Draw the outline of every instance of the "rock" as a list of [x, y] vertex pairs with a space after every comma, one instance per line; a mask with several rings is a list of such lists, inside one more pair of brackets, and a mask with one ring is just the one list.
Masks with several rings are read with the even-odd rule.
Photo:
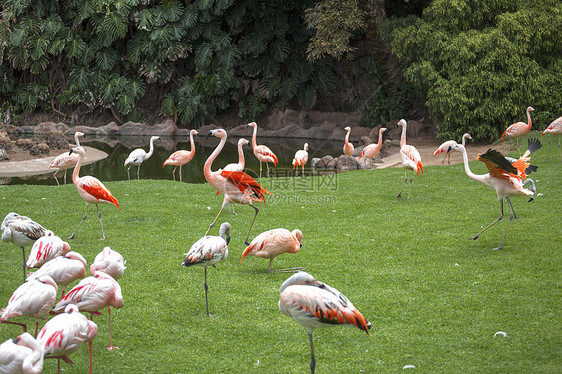
[[162, 123], [158, 124], [152, 126], [147, 129], [150, 133], [149, 135], [168, 136], [174, 136], [177, 130], [177, 126], [173, 120], [168, 119]]
[[311, 166], [314, 170], [314, 168], [318, 168], [318, 166], [317, 166], [321, 160], [320, 158], [312, 158], [311, 162]]
[[51, 148], [54, 149], [67, 149], [69, 145], [69, 143], [66, 137], [62, 132], [58, 130], [54, 130], [46, 134], [46, 145]]
[[368, 136], [362, 136], [359, 142], [360, 145], [363, 146], [370, 144], [375, 143], [375, 141], [373, 141], [373, 139]]
[[34, 130], [34, 126], [22, 126], [17, 128], [17, 134], [20, 135], [26, 135], [28, 136], [33, 134]]
[[12, 143], [10, 138], [6, 135], [2, 135], [1, 137], [0, 135], [0, 149], [3, 149], [8, 151], [12, 149]]
[[33, 147], [34, 143], [31, 139], [18, 139], [16, 142], [16, 146], [25, 151], [27, 151], [31, 149]]
[[334, 158], [326, 164], [326, 168], [329, 169], [334, 169], [336, 168], [337, 160], [338, 159]]
[[336, 169], [343, 171], [354, 170], [358, 169], [357, 168], [357, 158], [353, 156], [341, 155], [341, 156], [337, 158], [336, 167]]
[[142, 135], [146, 127], [146, 125], [141, 123], [137, 123], [130, 121], [128, 121], [120, 127], [119, 131], [119, 135], [125, 136], [138, 135]]
[[77, 126], [70, 128], [64, 132], [67, 135], [71, 135], [73, 136], [78, 131], [83, 133], [87, 136], [88, 135], [96, 135], [98, 129], [93, 127], [87, 126]]
[[364, 157], [360, 159], [357, 159], [357, 168], [360, 169], [372, 169], [373, 167], [373, 163], [374, 163], [371, 159], [365, 158]]
[[5, 151], [2, 149], [0, 149], [0, 160], [4, 160], [5, 156]]
[[42, 122], [35, 126], [33, 133], [38, 135], [42, 135], [56, 131], [55, 124], [54, 122]]
[[39, 144], [34, 144], [29, 151], [31, 155], [36, 156], [49, 153], [49, 146], [45, 143], [37, 143]]
[[95, 132], [97, 136], [102, 135], [118, 135], [120, 131], [120, 128], [116, 122], [110, 122], [110, 123], [106, 125], [96, 129]]

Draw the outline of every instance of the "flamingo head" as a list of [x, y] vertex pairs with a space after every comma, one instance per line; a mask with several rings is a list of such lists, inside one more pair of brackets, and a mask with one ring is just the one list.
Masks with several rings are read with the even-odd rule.
[[297, 229], [296, 229], [292, 231], [292, 233], [296, 238], [299, 242], [301, 248], [302, 246], [302, 241], [303, 235], [301, 230]]
[[351, 132], [351, 127], [348, 126], [344, 128], [344, 130], [349, 132], [350, 130]]
[[81, 132], [78, 131], [74, 133], [75, 137], [85, 137], [85, 134]]
[[191, 129], [193, 130], [190, 130], [190, 134], [193, 135], [198, 135], [198, 133], [195, 129]]
[[247, 139], [241, 138], [240, 140], [239, 138], [238, 144], [239, 146], [243, 146], [249, 144], [249, 141]]
[[406, 126], [407, 124], [406, 120], [405, 119], [401, 119], [398, 123], [398, 126]]
[[531, 112], [534, 111], [534, 107], [533, 109], [530, 105], [527, 109], [527, 112]]
[[83, 147], [75, 147], [70, 149], [69, 155], [73, 153], [73, 152], [78, 154], [79, 155], [85, 155], [85, 151]]
[[151, 141], [159, 140], [161, 138], [158, 136], [152, 136], [151, 139]]
[[226, 137], [226, 131], [223, 129], [212, 129], [214, 130], [210, 130], [207, 135], [207, 139], [210, 136], [215, 136], [221, 139]]
[[257, 126], [256, 122], [250, 122], [252, 123], [248, 123], [248, 126], [253, 128], [257, 127]]
[[383, 127], [382, 129], [381, 127], [379, 131], [382, 133], [382, 132], [386, 132], [388, 129]]
[[305, 143], [303, 149], [305, 150], [303, 151], [308, 151], [309, 147], [308, 143]]

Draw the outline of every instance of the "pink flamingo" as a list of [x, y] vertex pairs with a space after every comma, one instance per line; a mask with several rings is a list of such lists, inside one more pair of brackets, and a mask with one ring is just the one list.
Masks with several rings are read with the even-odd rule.
[[106, 349], [110, 350], [119, 348], [112, 344], [111, 307], [119, 309], [123, 306], [124, 302], [122, 295], [120, 286], [114, 278], [100, 271], [93, 276], [82, 279], [79, 284], [74, 287], [57, 303], [53, 309], [54, 313], [63, 311], [68, 305], [73, 304], [77, 306], [81, 312], [85, 312], [90, 313], [92, 319], [94, 314], [100, 315], [99, 310], [107, 306], [108, 312], [108, 319], [110, 334], [110, 346]]
[[27, 217], [11, 212], [4, 219], [1, 226], [2, 238], [2, 242], [11, 242], [15, 245], [22, 248], [23, 260], [23, 280], [25, 283], [26, 277], [26, 263], [25, 246], [32, 245], [38, 238], [48, 235], [53, 235], [52, 231], [46, 229], [38, 223]]
[[228, 246], [230, 239], [230, 224], [226, 222], [220, 226], [219, 236], [205, 236], [193, 244], [181, 265], [187, 267], [195, 265], [204, 267], [204, 276], [205, 282], [204, 284], [206, 299], [207, 316], [210, 316], [208, 304], [207, 266], [214, 266], [220, 261], [227, 258], [228, 254]]
[[371, 323], [366, 320], [363, 316], [343, 294], [328, 285], [316, 280], [313, 276], [305, 272], [298, 272], [287, 279], [280, 288], [279, 310], [284, 314], [292, 318], [307, 329], [309, 337], [311, 356], [310, 370], [314, 374], [316, 362], [314, 352], [312, 335], [315, 328], [332, 327], [338, 325], [344, 325], [350, 327], [355, 326], [369, 335], [368, 331], [371, 327]]
[[[437, 154], [441, 153], [445, 153], [445, 157], [443, 158], [442, 163], [443, 165], [446, 158], [448, 159], [448, 163], [450, 166], [450, 157], [452, 148], [451, 147], [452, 145], [457, 144], [455, 140], [450, 140], [443, 143], [436, 149], [434, 153], [434, 158]], [[467, 133], [465, 133], [462, 137], [462, 145], [465, 146], [466, 139], [468, 139], [472, 140], [472, 137]]]
[[67, 286], [71, 283], [78, 279], [84, 278], [86, 275], [86, 266], [87, 264], [85, 258], [77, 252], [71, 251], [62, 256], [57, 257], [45, 263], [43, 266], [33, 273], [29, 275], [28, 279], [35, 278], [45, 275], [49, 275], [60, 288], [62, 292], [61, 297], [62, 299], [65, 295]]
[[197, 130], [192, 129], [189, 134], [191, 150], [189, 151], [183, 150], [179, 150], [173, 153], [167, 158], [163, 164], [163, 168], [166, 165], [174, 165], [173, 173], [172, 171], [174, 182], [175, 180], [175, 171], [178, 166], [180, 167], [179, 175], [181, 183], [182, 179], [182, 167], [186, 164], [192, 160], [195, 154], [195, 145], [194, 141], [193, 136], [198, 134]]
[[502, 137], [502, 141], [506, 135], [516, 139], [517, 148], [519, 149], [518, 138], [526, 134], [531, 130], [532, 124], [530, 112], [535, 110], [529, 106], [526, 111], [527, 115], [528, 123], [521, 122], [517, 122], [511, 125], [503, 132]]
[[45, 324], [39, 333], [38, 342], [43, 348], [46, 358], [54, 358], [58, 359], [58, 371], [60, 374], [60, 360], [62, 359], [72, 366], [73, 362], [67, 356], [79, 349], [84, 342], [89, 342], [89, 356], [90, 374], [92, 373], [92, 341], [98, 333], [98, 327], [93, 321], [89, 321], [84, 315], [80, 313], [77, 306], [71, 304], [65, 307], [64, 313], [58, 315], [54, 317]]
[[249, 144], [248, 140], [242, 138], [238, 140], [238, 142], [237, 146], [239, 159], [237, 163], [230, 163], [226, 165], [223, 169], [223, 170], [228, 171], [236, 171], [241, 172], [244, 170], [245, 166], [245, 159], [244, 155], [243, 146]]
[[[560, 159], [562, 163], [562, 151], [560, 143], [560, 135], [562, 135], [562, 117], [560, 117], [555, 120], [543, 131], [542, 136], [546, 134], [550, 134], [557, 135], [559, 141], [558, 146], [560, 155]], [[549, 147], [551, 139], [549, 139], [547, 147], [547, 157], [546, 161], [549, 162]]]
[[[278, 256], [284, 253], [296, 253], [300, 250], [303, 236], [301, 230], [297, 229], [293, 230], [292, 232], [283, 228], [278, 228], [263, 232], [254, 238], [250, 244], [244, 251], [240, 263], [241, 263], [246, 256], [255, 256], [271, 260], [270, 261], [266, 272], [271, 273], [273, 260]], [[283, 269], [278, 271], [289, 271], [302, 270], [305, 268], [294, 268], [290, 269]]]
[[86, 208], [84, 216], [74, 232], [68, 239], [73, 239], [79, 228], [86, 218], [88, 210], [90, 204], [96, 204], [102, 235], [101, 239], [105, 239], [101, 217], [101, 213], [98, 204], [103, 203], [110, 203], [116, 205], [118, 209], [120, 208], [117, 200], [98, 178], [87, 176], [79, 177], [79, 173], [85, 154], [84, 148], [80, 147], [75, 147], [69, 152], [76, 152], [79, 156], [79, 160], [73, 172], [72, 177], [73, 182], [78, 191], [79, 195], [86, 201]]
[[127, 169], [128, 177], [130, 181], [130, 175], [129, 171], [132, 166], [138, 166], [137, 175], [137, 179], [140, 179], [140, 167], [142, 163], [152, 156], [154, 149], [153, 142], [159, 139], [159, 136], [152, 136], [150, 140], [149, 152], [148, 153], [141, 148], [138, 148], [132, 151], [124, 162], [124, 166], [130, 165]]
[[116, 280], [120, 279], [123, 275], [126, 268], [125, 265], [126, 262], [123, 257], [119, 252], [113, 250], [109, 247], [104, 247], [102, 251], [96, 256], [94, 262], [90, 267], [90, 274], [93, 275], [100, 271], [111, 276]]
[[28, 269], [35, 268], [39, 268], [48, 261], [56, 257], [64, 255], [70, 251], [70, 247], [68, 243], [63, 241], [61, 238], [55, 235], [48, 236], [44, 236], [38, 239], [33, 245], [30, 252], [26, 265]]
[[[526, 178], [526, 174], [536, 170], [536, 167], [531, 166], [528, 162], [530, 160], [529, 155], [540, 148], [541, 144], [537, 139], [529, 140], [529, 148], [521, 158], [513, 163], [496, 150], [490, 149], [486, 152], [477, 156], [476, 159], [483, 162], [488, 169], [488, 173], [481, 175], [474, 174], [470, 169], [466, 150], [464, 146], [457, 144], [453, 145], [451, 149], [461, 152], [463, 156], [464, 165], [466, 174], [471, 178], [495, 190], [500, 204], [500, 216], [476, 235], [469, 239], [476, 240], [485, 231], [503, 218], [504, 214], [503, 207], [503, 199], [505, 198], [509, 204], [511, 211], [508, 223], [505, 230], [499, 245], [495, 250], [501, 249], [505, 237], [510, 224], [512, 220], [517, 218], [510, 200], [510, 196], [532, 196], [529, 201], [533, 200], [535, 193], [534, 181]], [[527, 184], [532, 184], [528, 190], [523, 187]]]
[[218, 193], [223, 194], [224, 198], [221, 208], [216, 217], [210, 225], [205, 235], [206, 236], [215, 224], [225, 207], [232, 203], [249, 205], [256, 210], [251, 224], [245, 242], [247, 246], [251, 229], [259, 210], [253, 203], [263, 201], [265, 204], [265, 199], [264, 194], [272, 194], [260, 185], [251, 177], [244, 172], [228, 171], [220, 169], [214, 172], [211, 169], [212, 163], [224, 147], [227, 139], [227, 134], [225, 130], [221, 129], [210, 130], [208, 136], [212, 135], [220, 138], [220, 142], [216, 148], [206, 161], [204, 165], [204, 175], [208, 183], [212, 185]]
[[26, 332], [25, 332], [14, 339], [9, 339], [0, 345], [0, 373], [11, 373], [34, 374], [38, 374], [42, 372], [43, 366], [43, 349], [33, 336]]
[[[302, 170], [302, 175], [304, 175], [304, 167], [308, 160], [308, 147], [309, 149], [308, 143], [305, 143], [303, 149], [296, 152], [292, 161], [293, 169], [294, 170], [296, 166], [301, 166]], [[298, 176], [298, 167], [296, 171], [296, 176]]]
[[360, 153], [359, 158], [360, 159], [363, 157], [370, 159], [371, 159], [377, 156], [381, 148], [383, 143], [382, 141], [383, 135], [382, 137], [383, 133], [384, 132], [388, 130], [385, 128], [380, 128], [379, 131], [378, 143], [376, 144], [370, 144], [365, 147], [364, 148]]
[[257, 139], [256, 141], [257, 133], [257, 124], [254, 122], [252, 122], [247, 125], [253, 128], [252, 142], [252, 146], [254, 154], [260, 163], [260, 179], [262, 172], [262, 162], [266, 162], [267, 171], [267, 175], [269, 178], [269, 164], [270, 162], [274, 163], [274, 166], [277, 166], [278, 162], [278, 158], [267, 146], [263, 145], [257, 145]]
[[[64, 152], [64, 153], [54, 158], [50, 164], [48, 169], [55, 168], [57, 169], [54, 174], [54, 177], [58, 185], [60, 185], [56, 176], [59, 170], [64, 170], [64, 184], [66, 184], [66, 174], [68, 168], [74, 167], [77, 163], [78, 159], [78, 155], [74, 154], [69, 154], [68, 152]], [[74, 135], [76, 146], [80, 146], [79, 137], [83, 137], [85, 135], [81, 132], [76, 131]]]
[[58, 289], [54, 280], [48, 275], [43, 275], [29, 280], [18, 287], [13, 293], [6, 307], [0, 311], [0, 322], [21, 325], [25, 333], [27, 329], [25, 324], [7, 321], [12, 317], [28, 315], [35, 317], [36, 321], [35, 338], [37, 335], [38, 327], [40, 318], [44, 316], [46, 320], [49, 311], [55, 302]]
[[354, 148], [353, 144], [349, 142], [349, 139], [351, 131], [351, 127], [348, 126], [343, 129], [347, 132], [345, 138], [344, 142], [343, 151], [344, 155], [351, 156], [352, 156], [354, 152]]
[[[423, 175], [423, 166], [421, 161], [421, 157], [418, 151], [414, 146], [408, 145], [406, 143], [407, 122], [402, 118], [398, 123], [399, 126], [402, 126], [402, 131], [400, 145], [400, 153], [402, 161], [402, 165], [405, 170], [405, 180], [401, 188], [397, 197], [400, 198], [402, 190], [408, 179], [407, 176], [407, 170], [416, 171], [419, 178], [420, 170]], [[410, 176], [410, 185], [409, 189], [408, 200], [410, 197], [410, 192], [412, 183], [412, 179]]]

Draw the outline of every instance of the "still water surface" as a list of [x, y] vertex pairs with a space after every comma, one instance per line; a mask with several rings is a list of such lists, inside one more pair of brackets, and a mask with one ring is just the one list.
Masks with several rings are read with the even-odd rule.
[[[95, 138], [88, 136], [80, 143], [106, 152], [109, 157], [94, 163], [83, 166], [80, 171], [80, 175], [92, 175], [103, 181], [127, 180], [127, 168], [123, 165], [130, 152], [137, 148], [142, 148], [148, 152], [150, 136], [105, 137], [101, 138]], [[322, 157], [326, 155], [338, 156], [342, 153], [343, 141], [291, 138], [284, 139], [276, 138], [258, 137], [258, 144], [267, 145], [278, 157], [279, 163], [276, 169], [279, 175], [287, 176], [287, 169], [292, 168], [292, 160], [296, 151], [303, 148], [305, 142], [309, 143], [309, 162], [304, 169], [309, 169], [312, 157]], [[145, 179], [172, 179], [173, 166], [162, 166], [165, 160], [176, 150], [190, 150], [189, 140], [175, 137], [162, 137], [154, 142], [155, 148], [153, 155], [143, 163], [140, 169], [140, 178]], [[195, 136], [195, 157], [187, 164], [182, 167], [182, 182], [193, 183], [205, 183], [203, 172], [203, 165], [208, 157], [219, 143], [219, 139], [215, 137]], [[239, 138], [231, 137], [217, 158], [213, 163], [212, 170], [216, 170], [231, 162], [238, 162], [237, 142]], [[52, 171], [47, 174], [25, 178], [10, 178], [7, 184], [27, 184], [56, 185]], [[259, 162], [254, 156], [250, 143], [244, 147], [247, 173], [255, 175], [259, 175]], [[130, 170], [131, 178], [136, 178], [137, 167], [133, 166]], [[71, 181], [71, 173], [73, 169], [68, 169], [67, 182]], [[63, 175], [61, 170], [57, 175], [61, 184]], [[176, 171], [176, 179], [179, 180], [179, 167]], [[263, 168], [263, 176], [267, 175], [264, 163]], [[252, 137], [246, 137], [250, 142]], [[275, 171], [270, 174], [275, 177]]]

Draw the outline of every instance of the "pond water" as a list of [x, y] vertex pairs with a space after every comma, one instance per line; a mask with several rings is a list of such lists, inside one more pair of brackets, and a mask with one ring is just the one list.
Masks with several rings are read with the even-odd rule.
[[[137, 148], [149, 149], [150, 136], [105, 137], [101, 138], [94, 138], [88, 135], [85, 139], [81, 140], [81, 144], [101, 150], [108, 154], [107, 158], [81, 167], [80, 175], [92, 175], [103, 181], [127, 180], [127, 168], [123, 165], [130, 152]], [[277, 156], [280, 162], [271, 176], [279, 175], [287, 176], [287, 169], [292, 169], [292, 160], [296, 151], [303, 148], [305, 141], [309, 144], [309, 160], [304, 170], [310, 169], [310, 162], [313, 157], [322, 157], [326, 155], [338, 156], [342, 153], [343, 141], [293, 138], [276, 138], [258, 137], [258, 144], [267, 145]], [[162, 166], [165, 160], [176, 150], [190, 150], [189, 138], [164, 137], [154, 142], [155, 148], [153, 155], [143, 163], [140, 169], [140, 179], [172, 179], [173, 166]], [[217, 137], [194, 136], [196, 150], [194, 158], [187, 164], [182, 167], [182, 182], [193, 183], [206, 183], [203, 174], [203, 165], [220, 141]], [[238, 162], [237, 142], [239, 138], [229, 137], [222, 151], [212, 164], [212, 169], [216, 170], [231, 162]], [[52, 171], [47, 174], [24, 178], [13, 177], [8, 179], [6, 184], [27, 184], [56, 185]], [[259, 176], [259, 162], [254, 155], [250, 143], [244, 147], [247, 172], [251, 175]], [[137, 167], [133, 166], [130, 170], [131, 178], [136, 178]], [[72, 168], [67, 173], [67, 183], [71, 178]], [[266, 169], [264, 163], [262, 176], [266, 177]], [[57, 174], [62, 184], [62, 171]], [[175, 178], [179, 180], [179, 167]], [[252, 137], [246, 137], [250, 142]]]

